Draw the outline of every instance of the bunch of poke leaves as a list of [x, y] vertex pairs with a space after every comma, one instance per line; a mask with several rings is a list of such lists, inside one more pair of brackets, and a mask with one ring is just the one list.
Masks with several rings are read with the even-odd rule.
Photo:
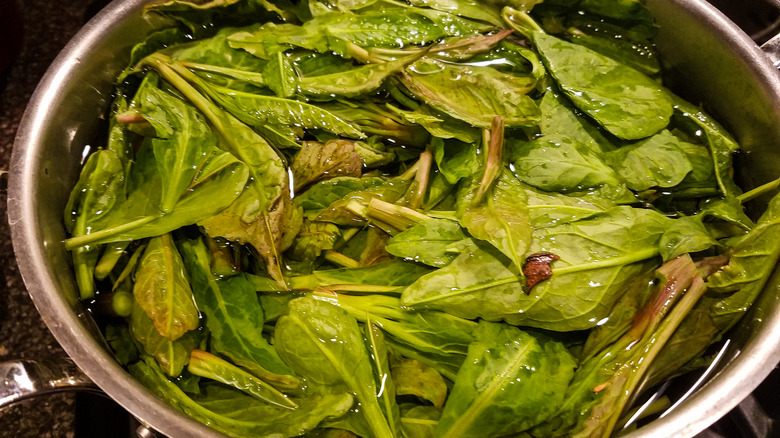
[[230, 436], [399, 437], [609, 436], [640, 392], [702, 361], [708, 347], [734, 325], [762, 290], [777, 261], [777, 198], [755, 224], [743, 211], [742, 204], [777, 187], [776, 181], [743, 194], [732, 179], [731, 156], [739, 147], [726, 130], [700, 109], [664, 88], [653, 40], [657, 26], [640, 0], [307, 0], [222, 0], [199, 4], [175, 0], [148, 6], [145, 13], [167, 17], [172, 27], [155, 32], [133, 48], [129, 65], [118, 78], [105, 146], [88, 156], [63, 215], [80, 294], [102, 318], [108, 344], [134, 377], [173, 407]]

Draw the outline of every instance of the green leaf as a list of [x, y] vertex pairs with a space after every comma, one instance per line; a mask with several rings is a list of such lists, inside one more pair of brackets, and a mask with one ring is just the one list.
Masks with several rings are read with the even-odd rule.
[[519, 142], [512, 146], [513, 153], [511, 157], [514, 167], [513, 173], [522, 181], [541, 190], [563, 192], [581, 191], [604, 185], [616, 187], [622, 184], [620, 177], [605, 163], [604, 159], [578, 140], [563, 134], [547, 135], [530, 142]]
[[596, 126], [592, 124], [588, 118], [584, 117], [573, 108], [571, 102], [557, 89], [551, 88], [544, 95], [540, 103], [540, 108], [542, 112], [542, 118], [539, 124], [539, 129], [544, 136], [552, 136], [562, 133], [576, 140], [598, 155], [616, 149], [613, 145]]
[[352, 396], [344, 393], [319, 395], [298, 399], [293, 399], [300, 408], [293, 410], [264, 403], [235, 389], [211, 385], [207, 385], [203, 394], [192, 399], [162, 374], [154, 363], [138, 362], [129, 367], [130, 374], [163, 400], [196, 420], [206, 423], [219, 431], [234, 436], [245, 437], [266, 436], [270, 433], [282, 437], [293, 437], [301, 435], [313, 429], [325, 419], [339, 417], [349, 410], [354, 401]]
[[66, 239], [66, 247], [71, 249], [89, 244], [135, 240], [160, 235], [197, 222], [218, 213], [233, 202], [243, 190], [249, 175], [248, 169], [230, 154], [216, 150], [204, 160], [190, 190], [183, 194], [172, 213], [164, 214], [159, 210], [162, 179], [157, 171], [156, 161], [151, 145], [147, 143], [138, 152], [129, 183], [127, 198], [119, 197], [114, 207], [104, 216], [100, 216], [93, 225], [90, 234]]
[[722, 220], [735, 225], [747, 231], [753, 228], [755, 224], [745, 213], [744, 208], [736, 197], [725, 197], [727, 198], [715, 200], [708, 202], [703, 206], [698, 214], [702, 216], [704, 220], [711, 218]]
[[671, 93], [666, 93], [672, 96], [674, 107], [674, 118], [679, 123], [692, 135], [703, 134], [703, 142], [708, 146], [712, 160], [719, 188], [724, 196], [728, 197], [740, 195], [741, 191], [734, 182], [731, 175], [732, 169], [732, 155], [739, 150], [739, 146], [725, 129], [702, 110]]
[[525, 194], [522, 183], [507, 169], [502, 165], [494, 184], [488, 189], [486, 198], [477, 204], [473, 204], [474, 194], [479, 188], [480, 183], [473, 180], [458, 193], [459, 202], [457, 206], [460, 224], [469, 231], [472, 236], [490, 243], [498, 249], [518, 267], [522, 267], [531, 239], [531, 225]]
[[[107, 150], [98, 150], [90, 156], [81, 171], [79, 179], [70, 194], [64, 217], [65, 224], [71, 236], [75, 237], [88, 235], [94, 223], [109, 213], [117, 202], [125, 195], [125, 166], [114, 152]], [[80, 247], [72, 250], [73, 265], [76, 272], [76, 278], [81, 298], [87, 300], [95, 295], [94, 275], [95, 269], [99, 255], [99, 249], [91, 247]]]
[[373, 92], [380, 88], [388, 78], [403, 70], [407, 66], [418, 59], [423, 53], [377, 64], [364, 65], [345, 71], [339, 71], [334, 73], [315, 76], [305, 76], [300, 79], [299, 84], [301, 93], [308, 96], [321, 97], [332, 97], [336, 96], [355, 97]]
[[441, 414], [439, 410], [432, 406], [424, 406], [409, 404], [401, 404], [401, 417], [402, 429], [405, 436], [420, 438], [433, 438], [436, 426]]
[[[491, 321], [504, 320], [512, 324], [518, 324], [558, 331], [582, 330], [592, 327], [605, 316], [626, 285], [636, 276], [655, 267], [659, 249], [659, 241], [668, 224], [668, 219], [653, 211], [623, 207], [616, 207], [604, 213], [571, 223], [559, 225], [535, 231], [529, 253], [549, 252], [561, 258], [553, 263], [551, 277], [535, 286], [527, 296], [517, 267], [507, 259], [490, 248], [478, 246], [463, 253], [447, 266], [424, 276], [404, 290], [401, 303], [414, 309], [438, 309], [468, 319], [479, 317]], [[573, 297], [577, 297], [576, 305], [571, 305]]]
[[410, 0], [409, 2], [412, 6], [419, 7], [425, 7], [462, 16], [470, 19], [482, 21], [489, 23], [495, 26], [501, 27], [503, 23], [497, 9], [488, 7], [482, 2], [471, 0]]
[[638, 191], [643, 191], [653, 187], [669, 188], [680, 184], [693, 168], [686, 154], [680, 147], [678, 139], [667, 130], [663, 130], [649, 138], [633, 144], [622, 147], [608, 154], [607, 159], [627, 184], [630, 189]]
[[386, 147], [380, 141], [372, 141], [377, 138], [375, 137], [366, 142], [362, 141], [353, 142], [354, 146], [355, 152], [359, 157], [362, 162], [363, 167], [369, 169], [380, 167], [392, 163], [397, 158], [394, 152], [388, 152]]
[[183, 101], [157, 88], [142, 85], [136, 97], [141, 103], [141, 110], [144, 118], [154, 127], [158, 138], [152, 140], [158, 171], [162, 180], [161, 209], [163, 213], [170, 213], [175, 207], [178, 201], [190, 186], [198, 171], [198, 167], [215, 148], [217, 139], [198, 111]]
[[337, 177], [317, 183], [302, 193], [298, 194], [293, 202], [302, 207], [309, 217], [317, 215], [334, 203], [351, 195], [373, 188], [379, 187], [385, 184], [385, 180], [378, 177], [364, 177], [360, 178], [348, 177]]
[[257, 127], [270, 123], [275, 124], [298, 126], [307, 129], [318, 129], [351, 138], [365, 138], [364, 134], [353, 125], [334, 114], [317, 106], [300, 101], [233, 90], [215, 85], [208, 85], [204, 83], [200, 85], [207, 94], [237, 118], [249, 125]]
[[661, 69], [659, 60], [653, 46], [649, 43], [644, 43], [608, 36], [602, 36], [598, 34], [593, 34], [583, 33], [580, 27], [576, 31], [566, 36], [570, 42], [584, 46], [596, 52], [613, 59], [646, 75], [650, 76], [657, 75]]
[[191, 352], [187, 370], [194, 375], [213, 380], [226, 384], [244, 392], [262, 401], [278, 406], [290, 409], [297, 409], [298, 405], [293, 401], [264, 381], [218, 357], [201, 350], [196, 349]]
[[138, 348], [133, 339], [129, 326], [123, 323], [110, 324], [105, 327], [105, 335], [106, 341], [114, 352], [114, 356], [121, 365], [126, 366], [138, 359], [139, 353]]
[[176, 46], [168, 51], [173, 60], [184, 64], [191, 69], [209, 74], [211, 81], [215, 81], [223, 86], [238, 87], [250, 85], [259, 86], [266, 86], [261, 74], [267, 62], [256, 57], [242, 50], [231, 48], [228, 42], [228, 37], [234, 33], [253, 29], [258, 26], [254, 25], [243, 29], [232, 27], [223, 28], [213, 37]]
[[156, 13], [178, 21], [188, 28], [195, 37], [201, 38], [210, 36], [220, 29], [227, 26], [244, 26], [256, 22], [292, 18], [276, 7], [268, 7], [273, 5], [270, 1], [260, 0], [215, 0], [202, 4], [180, 0], [171, 0], [167, 2], [148, 5], [145, 9], [145, 13]]
[[372, 265], [354, 268], [345, 268], [314, 271], [311, 275], [289, 278], [289, 284], [292, 289], [304, 289], [313, 290], [319, 287], [328, 289], [330, 287], [349, 285], [363, 285], [371, 292], [371, 286], [398, 287], [406, 286], [412, 283], [420, 277], [431, 271], [430, 268], [417, 264], [396, 259], [392, 259]]
[[194, 331], [189, 332], [174, 341], [160, 335], [151, 320], [140, 306], [135, 306], [130, 318], [130, 327], [133, 337], [143, 346], [143, 350], [154, 358], [165, 373], [172, 377], [178, 376], [182, 371], [189, 361], [190, 353], [197, 345], [198, 339]]
[[199, 307], [206, 316], [206, 326], [211, 334], [211, 345], [214, 351], [229, 358], [235, 363], [257, 376], [281, 388], [296, 388], [299, 383], [298, 379], [292, 376], [292, 372], [279, 357], [273, 346], [269, 345], [262, 333], [264, 312], [257, 299], [255, 290], [247, 279], [240, 275], [218, 280], [211, 272], [207, 248], [200, 238], [179, 240], [179, 242], [193, 286], [193, 292]]
[[507, 127], [535, 125], [540, 120], [541, 112], [535, 102], [527, 94], [536, 86], [536, 79], [532, 77], [524, 77], [503, 73], [488, 66], [449, 64], [426, 58], [411, 65], [401, 76], [401, 81], [417, 98], [452, 117], [466, 122], [476, 127], [488, 129], [496, 116], [502, 117]]
[[130, 60], [127, 67], [118, 75], [116, 83], [119, 88], [123, 88], [129, 76], [138, 72], [134, 69], [142, 59], [151, 54], [177, 44], [188, 42], [192, 39], [184, 30], [178, 27], [172, 27], [153, 32], [146, 37], [143, 41], [133, 46], [130, 55]]
[[710, 289], [720, 292], [738, 291], [731, 296], [714, 305], [712, 309], [714, 324], [724, 330], [733, 325], [738, 319], [747, 310], [766, 284], [775, 265], [780, 257], [780, 248], [776, 243], [780, 237], [780, 195], [776, 195], [771, 201], [766, 211], [757, 222], [755, 227], [747, 234], [729, 243], [729, 264], [708, 278], [707, 284]]
[[706, 250], [713, 247], [720, 245], [708, 232], [698, 217], [682, 217], [671, 222], [667, 230], [663, 235], [659, 243], [661, 256], [665, 262], [687, 253], [693, 253]]
[[263, 69], [262, 73], [265, 84], [279, 97], [284, 98], [288, 98], [294, 95], [298, 87], [298, 79], [291, 63], [286, 54], [282, 52], [277, 52]]
[[576, 363], [566, 349], [559, 343], [540, 336], [534, 336], [508, 325], [482, 322], [476, 332], [476, 341], [470, 345], [467, 358], [459, 372], [436, 429], [436, 437], [497, 437], [515, 434], [542, 422], [554, 413], [563, 402], [565, 390], [573, 376]]
[[380, 390], [375, 383], [371, 363], [363, 342], [362, 334], [355, 320], [339, 307], [320, 301], [307, 298], [299, 298], [290, 302], [290, 313], [280, 318], [276, 326], [275, 337], [278, 350], [282, 358], [296, 371], [318, 385], [342, 387], [354, 394], [362, 407], [362, 413], [375, 437], [393, 437], [392, 432], [376, 398]]
[[230, 39], [232, 47], [244, 49], [264, 59], [287, 46], [295, 46], [323, 53], [331, 51], [347, 57], [352, 44], [362, 47], [393, 47], [428, 44], [443, 37], [471, 35], [488, 30], [489, 26], [462, 19], [454, 15], [436, 11], [413, 8], [394, 8], [385, 10], [372, 10], [360, 14], [332, 12], [319, 15], [300, 26], [286, 24], [278, 26], [265, 25], [253, 32], [244, 32], [233, 35]]
[[336, 177], [361, 177], [362, 162], [353, 142], [346, 140], [331, 140], [324, 144], [312, 141], [306, 141], [302, 143], [301, 149], [296, 155], [290, 168], [293, 178], [295, 193], [299, 192], [312, 183], [321, 179], [328, 179]]
[[628, 140], [634, 140], [652, 135], [666, 127], [672, 114], [672, 104], [671, 99], [663, 88], [647, 76], [631, 68], [581, 46], [567, 42], [541, 32], [534, 32], [533, 41], [547, 68], [563, 92], [570, 98], [574, 105], [595, 120], [613, 135]]
[[397, 392], [394, 377], [391, 372], [388, 349], [381, 329], [368, 318], [364, 327], [366, 343], [373, 366], [376, 386], [381, 388], [377, 396], [379, 399], [380, 406], [386, 418], [392, 432], [393, 436], [399, 436], [401, 427], [400, 418], [400, 411], [396, 399]]
[[429, 106], [424, 104], [419, 105], [415, 111], [405, 111], [388, 104], [387, 108], [402, 118], [404, 122], [421, 126], [433, 137], [434, 142], [436, 138], [445, 139], [455, 139], [465, 143], [471, 144], [480, 140], [480, 130], [467, 123], [435, 110]]
[[391, 369], [394, 381], [397, 382], [397, 391], [398, 395], [412, 395], [429, 402], [437, 409], [441, 410], [447, 397], [448, 390], [447, 385], [441, 375], [434, 369], [425, 365], [415, 359], [399, 358], [391, 362]]
[[150, 239], [136, 269], [133, 293], [138, 304], [152, 320], [160, 335], [174, 341], [190, 330], [196, 329], [199, 325], [199, 315], [182, 260], [170, 234], [164, 235]]
[[457, 222], [445, 219], [429, 219], [419, 223], [404, 231], [392, 237], [387, 243], [386, 249], [388, 253], [403, 259], [410, 260], [435, 267], [442, 267], [447, 265], [460, 253], [473, 243]]
[[524, 188], [527, 199], [529, 214], [532, 226], [536, 229], [572, 222], [590, 217], [606, 211], [615, 206], [615, 201], [599, 196], [598, 192], [575, 193], [568, 195], [552, 192], [546, 192], [538, 190], [530, 186], [525, 186]]
[[481, 161], [478, 148], [473, 144], [466, 143], [456, 140], [451, 140], [445, 141], [439, 138], [433, 138], [431, 144], [433, 150], [435, 159], [439, 170], [449, 183], [455, 184], [462, 178], [469, 177], [477, 173], [481, 169], [480, 165]]
[[627, 28], [640, 25], [648, 29], [647, 38], [655, 36], [655, 26], [653, 17], [651, 12], [641, 0], [583, 0], [578, 6], [588, 13], [593, 14], [623, 23], [623, 27]]
[[335, 244], [341, 236], [342, 233], [338, 227], [332, 223], [304, 220], [302, 227], [288, 251], [290, 258], [300, 261], [314, 261], [320, 256], [323, 251], [333, 249]]

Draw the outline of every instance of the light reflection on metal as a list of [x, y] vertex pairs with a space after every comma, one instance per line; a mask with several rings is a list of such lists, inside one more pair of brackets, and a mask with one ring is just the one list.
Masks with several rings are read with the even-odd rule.
[[670, 407], [665, 412], [661, 414], [659, 418], [662, 418], [671, 412], [680, 404], [684, 401], [697, 389], [705, 382], [716, 367], [724, 355], [732, 339], [727, 339], [724, 343], [720, 350], [706, 370], [702, 374], [696, 382], [689, 388], [687, 392]]

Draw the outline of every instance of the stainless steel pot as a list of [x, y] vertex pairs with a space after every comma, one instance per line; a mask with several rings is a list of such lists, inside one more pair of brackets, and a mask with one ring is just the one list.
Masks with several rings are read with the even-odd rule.
[[[62, 212], [77, 175], [85, 147], [92, 144], [99, 120], [109, 102], [114, 76], [125, 66], [131, 46], [161, 24], [142, 17], [142, 9], [147, 0], [116, 0], [85, 26], [56, 59], [37, 88], [20, 125], [13, 152], [8, 201], [9, 218], [17, 260], [29, 293], [48, 327], [72, 359], [99, 387], [144, 423], [171, 437], [214, 437], [223, 436], [166, 405], [139, 384], [115, 362], [90, 316], [81, 305], [63, 242]], [[780, 76], [769, 58], [741, 30], [703, 0], [647, 0], [661, 27], [657, 42], [669, 72], [666, 84], [691, 101], [700, 102], [735, 134], [745, 150], [737, 162], [744, 186], [755, 186], [780, 176]], [[756, 306], [733, 333], [719, 361], [696, 391], [663, 417], [632, 433], [630, 437], [691, 437], [728, 412], [766, 377], [780, 359], [780, 274], [776, 273]], [[780, 47], [778, 38], [767, 47]]]

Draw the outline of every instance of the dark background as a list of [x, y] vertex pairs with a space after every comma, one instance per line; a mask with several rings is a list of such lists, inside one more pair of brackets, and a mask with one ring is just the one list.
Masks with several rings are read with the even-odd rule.
[[[27, 102], [44, 72], [71, 37], [98, 11], [106, 4], [108, 0], [77, 0], [63, 1], [41, 0], [0, 0], [0, 170], [8, 170], [15, 133]], [[22, 402], [0, 412], [0, 437], [13, 437], [24, 438], [71, 437], [82, 438], [91, 436], [106, 437], [128, 436], [129, 420], [117, 413], [117, 406], [105, 399], [67, 393], [60, 393]], [[40, 359], [64, 354], [40, 318], [26, 292], [14, 260], [7, 220], [1, 219], [0, 224], [0, 298], [0, 361], [14, 359]], [[777, 10], [768, 5], [771, 0], [712, 0], [713, 4], [721, 8], [749, 33], [763, 41], [777, 32]], [[0, 176], [0, 216], [6, 218], [6, 177]], [[717, 430], [728, 437], [735, 436], [733, 426], [726, 422]], [[771, 28], [775, 30], [761, 34], [762, 30]]]

